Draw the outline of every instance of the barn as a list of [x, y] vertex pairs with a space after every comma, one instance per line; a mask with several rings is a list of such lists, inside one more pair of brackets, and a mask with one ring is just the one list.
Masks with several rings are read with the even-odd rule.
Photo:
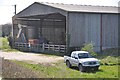
[[27, 43], [31, 40], [36, 40], [36, 44], [38, 39], [39, 44], [43, 43], [61, 45], [66, 45], [67, 50], [71, 49], [72, 48], [80, 48], [86, 43], [92, 43], [94, 46], [94, 50], [96, 51], [100, 51], [104, 49], [111, 48], [117, 48], [118, 46], [118, 7], [110, 6], [101, 6], [81, 5], [69, 4], [55, 3], [49, 3], [35, 2], [17, 14], [13, 16], [12, 20], [13, 22], [13, 37], [15, 42], [20, 42]]

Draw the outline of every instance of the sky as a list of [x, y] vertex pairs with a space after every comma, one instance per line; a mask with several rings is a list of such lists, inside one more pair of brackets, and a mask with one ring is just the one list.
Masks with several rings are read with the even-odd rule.
[[28, 6], [35, 2], [44, 2], [57, 3], [72, 4], [88, 5], [92, 5], [107, 6], [118, 6], [118, 3], [120, 0], [0, 0], [0, 26], [1, 24], [12, 23], [12, 16], [14, 16], [14, 11], [15, 13], [14, 9], [14, 5], [17, 5], [17, 13], [21, 11], [27, 7]]

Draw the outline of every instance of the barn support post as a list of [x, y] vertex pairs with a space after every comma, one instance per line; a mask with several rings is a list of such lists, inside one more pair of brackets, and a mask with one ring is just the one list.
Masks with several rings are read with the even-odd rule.
[[14, 21], [12, 17], [12, 27], [11, 36], [14, 37], [13, 35], [13, 31]]
[[42, 30], [43, 20], [45, 19], [41, 18], [40, 21], [40, 32], [39, 30], [40, 34], [39, 39], [42, 35]]
[[53, 34], [54, 38], [53, 36], [54, 40], [53, 44], [56, 44], [55, 37], [56, 37], [55, 34], [55, 19], [52, 19], [53, 23], [53, 24], [54, 36]]
[[100, 29], [100, 51], [102, 54], [102, 15], [101, 13], [100, 24], [101, 22]]
[[45, 44], [43, 42], [42, 47], [43, 53], [45, 50]]
[[66, 21], [66, 53], [70, 52], [69, 51], [69, 45], [70, 41], [69, 32], [69, 12], [67, 12]]
[[12, 26], [12, 30], [11, 34], [12, 40], [12, 48], [15, 48], [15, 39], [14, 32], [15, 20], [16, 16], [12, 17], [12, 24], [13, 22]]
[[[120, 53], [120, 0], [118, 3], [118, 53]], [[117, 55], [120, 56], [120, 54]]]

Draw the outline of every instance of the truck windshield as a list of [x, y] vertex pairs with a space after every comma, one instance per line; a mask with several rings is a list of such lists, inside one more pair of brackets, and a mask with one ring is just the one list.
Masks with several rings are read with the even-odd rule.
[[90, 58], [93, 57], [88, 54], [90, 53], [79, 53], [78, 55], [79, 59], [82, 58]]

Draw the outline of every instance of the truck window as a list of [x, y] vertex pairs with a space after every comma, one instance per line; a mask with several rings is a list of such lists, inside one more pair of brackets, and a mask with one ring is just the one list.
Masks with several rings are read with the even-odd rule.
[[79, 53], [78, 56], [80, 58], [90, 58], [91, 56], [87, 53]]
[[75, 57], [75, 53], [72, 53], [71, 57], [74, 58]]

